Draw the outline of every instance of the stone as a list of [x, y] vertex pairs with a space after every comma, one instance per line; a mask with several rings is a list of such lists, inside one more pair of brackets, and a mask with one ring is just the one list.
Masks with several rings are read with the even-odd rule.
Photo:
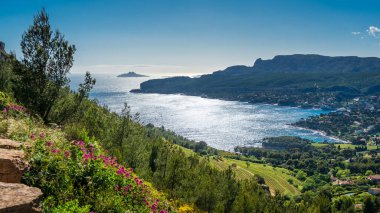
[[22, 144], [19, 142], [14, 141], [9, 139], [4, 139], [0, 138], [0, 149], [20, 149]]
[[40, 212], [39, 203], [42, 196], [42, 193], [40, 189], [34, 187], [30, 187], [23, 184], [15, 183], [6, 183], [0, 182], [0, 213], [15, 213]]
[[8, 139], [0, 138], [0, 149], [21, 149], [22, 147], [27, 148], [27, 149], [31, 147], [31, 145], [29, 143], [25, 142], [20, 142]]
[[4, 149], [0, 149], [0, 182], [15, 183], [19, 183], [23, 174], [28, 168], [28, 164], [24, 159], [24, 152], [21, 150]]

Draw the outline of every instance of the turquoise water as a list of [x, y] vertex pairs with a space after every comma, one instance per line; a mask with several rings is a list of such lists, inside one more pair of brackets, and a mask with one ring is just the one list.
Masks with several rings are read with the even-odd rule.
[[[316, 132], [287, 125], [300, 119], [328, 112], [320, 109], [303, 109], [291, 107], [276, 106], [263, 104], [251, 104], [233, 101], [228, 101], [175, 94], [166, 95], [164, 94], [136, 94], [128, 92], [132, 89], [139, 88], [140, 83], [151, 78], [118, 78], [113, 75], [95, 75], [97, 83], [89, 97], [96, 98], [102, 104], [108, 105], [111, 110], [116, 112], [120, 112], [125, 101], [131, 106], [132, 113], [139, 113], [140, 122], [144, 124], [152, 123], [156, 126], [162, 126], [190, 139], [207, 142], [211, 146], [220, 149], [227, 150], [231, 150], [236, 146], [260, 146], [261, 144], [257, 142], [264, 137], [289, 135], [287, 136], [298, 136], [318, 142], [328, 141], [333, 143], [335, 140]], [[72, 80], [71, 84], [73, 89], [82, 81], [83, 76], [71, 75]]]

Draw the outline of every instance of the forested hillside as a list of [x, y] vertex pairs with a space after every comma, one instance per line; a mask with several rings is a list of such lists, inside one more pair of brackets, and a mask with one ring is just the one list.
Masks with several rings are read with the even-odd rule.
[[363, 96], [377, 94], [380, 83], [380, 71], [379, 66], [380, 62], [380, 58], [338, 57], [333, 57], [314, 55], [291, 55], [287, 56], [277, 56], [270, 60], [264, 60], [258, 59], [255, 63], [253, 67], [241, 66], [235, 66], [229, 67], [224, 70], [215, 72], [213, 74], [203, 75], [198, 78], [182, 77], [176, 77], [163, 79], [151, 80], [144, 82], [140, 85], [140, 89], [134, 92], [153, 93], [180, 93], [192, 95], [201, 95], [213, 98], [220, 98], [224, 99], [246, 101], [254, 103], [274, 103], [283, 105], [309, 107], [338, 107], [342, 106], [343, 102], [358, 96]]

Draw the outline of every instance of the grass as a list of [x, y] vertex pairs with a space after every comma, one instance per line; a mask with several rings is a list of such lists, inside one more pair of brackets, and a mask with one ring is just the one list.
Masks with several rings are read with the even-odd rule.
[[[275, 194], [275, 191], [279, 191], [281, 194], [294, 195], [301, 193], [295, 185], [302, 187], [302, 182], [289, 174], [292, 173], [288, 170], [283, 168], [276, 168], [265, 164], [249, 163], [248, 168], [246, 161], [236, 160], [234, 159], [222, 158], [222, 160], [213, 159], [210, 161], [214, 167], [222, 170], [226, 169], [233, 164], [236, 164], [236, 167], [232, 167], [236, 173], [238, 179], [246, 179], [251, 178], [255, 175], [258, 175], [264, 178], [265, 182], [269, 187], [272, 195]], [[293, 181], [294, 186], [288, 182], [289, 178]]]
[[[225, 158], [221, 157], [222, 160], [218, 160], [214, 157], [211, 157], [210, 160], [211, 165], [220, 170], [225, 170], [233, 164], [236, 164], [236, 167], [232, 167], [238, 179], [249, 179], [257, 175], [263, 177], [265, 182], [269, 187], [271, 193], [273, 196], [277, 190], [282, 194], [287, 195], [295, 195], [300, 194], [300, 189], [298, 189], [303, 187], [303, 183], [290, 174], [292, 172], [286, 169], [277, 167], [273, 167], [269, 165], [249, 162], [248, 168], [246, 161], [242, 160], [237, 160], [229, 158]], [[184, 151], [185, 155], [189, 156], [195, 154], [194, 151], [177, 145], [177, 147]], [[228, 156], [233, 153], [223, 151], [222, 156]], [[288, 182], [289, 179], [293, 181], [293, 185]], [[295, 187], [298, 186], [299, 188]]]
[[[356, 145], [350, 144], [334, 144], [334, 146], [338, 147], [339, 145], [341, 149], [355, 149]], [[316, 147], [321, 147], [326, 146], [329, 144], [319, 143], [312, 143], [312, 145]], [[367, 145], [368, 150], [373, 150], [377, 149], [377, 146], [373, 145], [369, 145], [368, 147]]]

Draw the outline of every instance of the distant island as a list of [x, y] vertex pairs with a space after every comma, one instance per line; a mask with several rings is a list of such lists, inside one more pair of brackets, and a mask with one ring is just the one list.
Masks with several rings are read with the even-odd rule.
[[127, 72], [129, 73], [124, 73], [117, 76], [118, 77], [149, 77], [149, 76], [138, 74], [134, 72]]

